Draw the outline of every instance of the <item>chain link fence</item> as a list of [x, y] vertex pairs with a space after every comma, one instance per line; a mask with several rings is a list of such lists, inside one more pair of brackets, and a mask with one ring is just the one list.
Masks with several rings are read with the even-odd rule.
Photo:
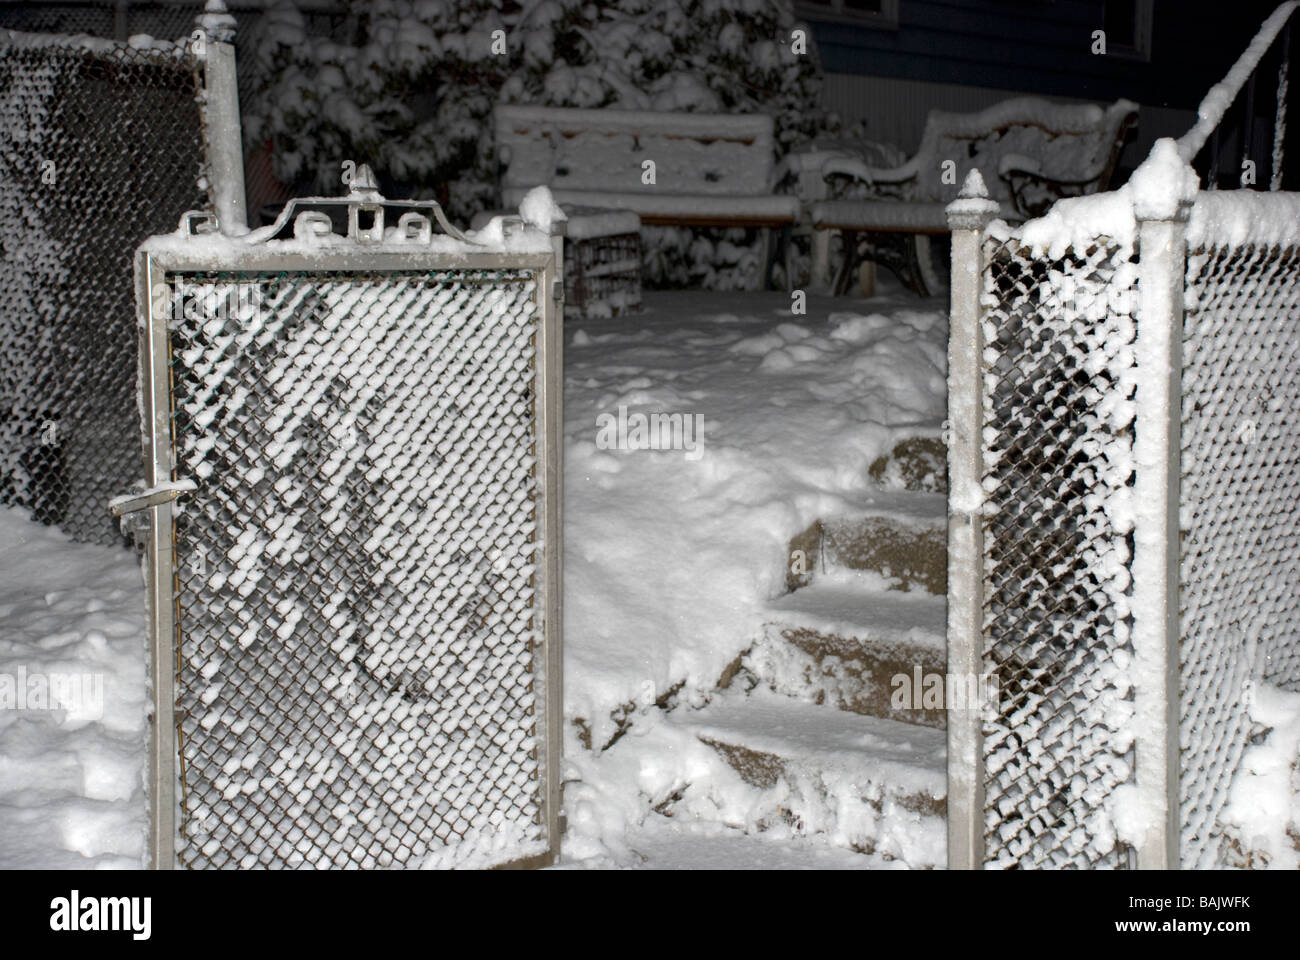
[[[1300, 689], [1300, 364], [1300, 195], [1202, 192], [1185, 215], [1142, 221], [1130, 196], [1107, 195], [1013, 230], [997, 220], [965, 225], [975, 239], [976, 296], [954, 303], [954, 357], [969, 349], [977, 358], [974, 398], [949, 397], [958, 425], [952, 464], [970, 464], [977, 498], [955, 481], [952, 505], [956, 550], [966, 543], [965, 514], [979, 546], [974, 570], [957, 570], [950, 611], [950, 659], [968, 656], [998, 680], [999, 698], [967, 720], [974, 776], [956, 776], [950, 802], [977, 836], [968, 866], [1130, 868], [1166, 850], [1169, 865], [1212, 869], [1243, 860], [1221, 821], [1243, 753], [1260, 728], [1251, 721], [1252, 689], [1260, 682]], [[1103, 207], [1114, 236], [1087, 225]], [[1165, 411], [1159, 377], [1175, 370]], [[1148, 478], [1168, 470], [1166, 489], [1153, 489]], [[1164, 826], [1150, 818], [1161, 805], [1170, 813]]]
[[[1188, 255], [1182, 405], [1182, 499], [1185, 515], [1181, 551], [1182, 708], [1179, 740], [1182, 752], [1181, 849], [1183, 866], [1212, 868], [1231, 861], [1243, 851], [1231, 849], [1217, 825], [1243, 751], [1257, 730], [1249, 715], [1251, 686], [1261, 681], [1300, 690], [1300, 363], [1300, 245], [1272, 242], [1257, 234], [1238, 242], [1221, 237], [1193, 246]], [[1225, 193], [1201, 200], [1221, 206], [1233, 199]]]
[[985, 851], [992, 864], [1046, 867], [1126, 865], [1127, 853], [1107, 824], [1106, 801], [1132, 777], [1131, 736], [1121, 733], [1131, 718], [1123, 666], [1133, 660], [1129, 636], [1130, 533], [1118, 521], [1131, 477], [1132, 421], [1135, 269], [1131, 250], [1105, 238], [1054, 257], [1026, 246], [1013, 236], [986, 239], [984, 488], [985, 493], [983, 647], [984, 671], [996, 678], [1001, 697], [985, 722]]
[[174, 229], [181, 212], [207, 203], [202, 183], [204, 155], [198, 96], [201, 85], [195, 59], [169, 43], [139, 46], [103, 41], [81, 42], [0, 30], [0, 503], [22, 507], [43, 523], [57, 525], [78, 540], [120, 544], [123, 539], [107, 509], [108, 499], [129, 489], [139, 476], [140, 452], [136, 395], [136, 333], [131, 255], [145, 236]]
[[[188, 42], [196, 29], [196, 17], [203, 13], [204, 3], [185, 0], [144, 1], [134, 0], [88, 2], [0, 3], [0, 28], [35, 33], [71, 35], [81, 34], [123, 42], [136, 35]], [[243, 3], [231, 0], [226, 5], [236, 22], [235, 42], [240, 104], [253, 104], [267, 83], [264, 65], [257, 55], [257, 45], [268, 20], [267, 3]], [[257, 227], [262, 209], [272, 205], [277, 210], [289, 198], [289, 190], [272, 175], [269, 155], [253, 143], [245, 146], [245, 184], [251, 223]], [[298, 8], [309, 35], [345, 43], [353, 36], [355, 13], [342, 3], [299, 1]]]
[[639, 233], [634, 232], [603, 237], [576, 239], [566, 245], [567, 256], [565, 270], [567, 284], [565, 305], [566, 315], [577, 317], [613, 317], [639, 312], [641, 307], [641, 246]]

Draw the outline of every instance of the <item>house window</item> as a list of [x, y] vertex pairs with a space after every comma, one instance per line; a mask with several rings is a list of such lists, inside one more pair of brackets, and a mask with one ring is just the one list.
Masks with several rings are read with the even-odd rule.
[[1150, 60], [1153, 0], [1104, 0], [1103, 28], [1106, 34], [1107, 53], [1145, 60]]
[[818, 20], [834, 20], [896, 29], [898, 25], [898, 14], [899, 0], [796, 0], [796, 12], [805, 17]]

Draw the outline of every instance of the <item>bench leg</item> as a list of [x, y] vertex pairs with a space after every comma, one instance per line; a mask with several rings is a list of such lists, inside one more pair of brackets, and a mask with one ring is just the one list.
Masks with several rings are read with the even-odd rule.
[[[785, 277], [785, 286], [786, 292], [790, 292], [794, 287], [791, 269], [791, 259], [790, 252], [791, 248], [792, 226], [787, 224], [781, 227], [779, 235], [775, 235], [775, 248], [767, 265], [764, 277], [764, 289], [769, 289], [772, 285], [772, 277], [774, 269], [778, 262], [782, 264]], [[775, 233], [774, 228], [768, 233]]]
[[786, 293], [792, 293], [795, 288], [794, 263], [793, 225], [788, 225], [783, 228], [782, 235], [782, 259], [786, 281]]
[[930, 296], [936, 295], [941, 288], [934, 266], [930, 238], [927, 234], [918, 234], [915, 238], [917, 263], [921, 282]]
[[785, 225], [780, 228], [780, 235], [775, 235], [776, 228], [761, 228], [762, 242], [760, 247], [761, 271], [757, 289], [766, 291], [771, 288], [773, 269], [779, 260], [785, 268], [787, 292], [793, 288], [790, 251], [791, 247], [792, 225]]
[[861, 298], [868, 299], [875, 296], [876, 286], [877, 264], [874, 260], [864, 259], [859, 269], [858, 278], [858, 293]]
[[842, 261], [832, 292], [834, 296], [846, 295], [852, 282], [852, 277], [858, 260], [857, 249], [858, 235], [856, 231], [846, 230], [841, 235], [843, 252]]
[[812, 258], [810, 284], [814, 290], [822, 291], [830, 289], [832, 281], [830, 262], [830, 251], [833, 234], [832, 230], [815, 228], [812, 233]]
[[771, 262], [773, 252], [772, 233], [771, 229], [760, 228], [760, 238], [759, 257], [757, 274], [754, 285], [751, 289], [762, 291], [767, 289]]

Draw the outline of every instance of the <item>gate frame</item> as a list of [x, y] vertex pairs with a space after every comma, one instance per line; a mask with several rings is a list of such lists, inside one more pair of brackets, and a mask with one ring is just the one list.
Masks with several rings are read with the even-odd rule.
[[[144, 438], [145, 494], [136, 501], [150, 512], [146, 575], [152, 705], [147, 785], [151, 812], [146, 856], [152, 869], [175, 869], [177, 842], [176, 646], [180, 643], [172, 501], [178, 496], [171, 419], [170, 377], [157, 375], [171, 366], [169, 316], [153, 316], [151, 293], [169, 274], [190, 271], [323, 273], [332, 271], [368, 274], [406, 271], [519, 269], [537, 272], [536, 415], [537, 542], [541, 545], [537, 610], [542, 619], [541, 650], [536, 656], [534, 674], [541, 682], [542, 709], [537, 712], [541, 799], [549, 852], [505, 866], [544, 866], [558, 858], [562, 825], [561, 792], [563, 701], [562, 606], [562, 416], [563, 220], [552, 226], [550, 253], [452, 252], [414, 248], [414, 244], [365, 243], [354, 239], [313, 247], [312, 252], [278, 251], [255, 242], [225, 241], [218, 255], [199, 238], [191, 250], [173, 234], [148, 239], [136, 251], [135, 276], [140, 345], [140, 407]], [[358, 206], [355, 194], [350, 198], [305, 198], [289, 202], [280, 223], [296, 204]], [[379, 200], [381, 206], [429, 208], [429, 202]], [[436, 218], [445, 224], [440, 209], [432, 204]], [[183, 231], [192, 217], [182, 218]]]
[[[1134, 740], [1134, 782], [1142, 807], [1153, 814], [1131, 846], [1138, 869], [1179, 869], [1181, 865], [1180, 676], [1180, 552], [1182, 352], [1188, 251], [1187, 226], [1197, 193], [1196, 174], [1168, 140], [1160, 142], [1131, 179], [1144, 178], [1148, 167], [1164, 177], [1133, 205], [1138, 278], [1134, 348], [1141, 371], [1135, 389], [1132, 590], [1135, 728], [1142, 731]], [[949, 359], [949, 582], [947, 638], [949, 676], [982, 675], [985, 644], [983, 597], [986, 576], [983, 543], [984, 315], [985, 235], [997, 212], [977, 176], [971, 176], [947, 212], [952, 235], [952, 260]], [[985, 864], [985, 809], [982, 711], [948, 711], [948, 852], [950, 869], [982, 869]]]

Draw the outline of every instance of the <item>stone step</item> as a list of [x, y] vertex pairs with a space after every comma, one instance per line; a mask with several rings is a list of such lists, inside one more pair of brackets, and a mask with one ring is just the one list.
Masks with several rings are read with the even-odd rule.
[[866, 855], [832, 844], [822, 835], [787, 837], [776, 835], [771, 831], [752, 833], [717, 823], [666, 817], [651, 813], [644, 822], [628, 833], [626, 843], [630, 853], [640, 860], [640, 868], [648, 870], [761, 870], [768, 871], [897, 869], [904, 866], [900, 861], [875, 854]]
[[938, 596], [946, 593], [947, 557], [946, 497], [939, 494], [881, 491], [854, 516], [827, 517], [816, 522], [789, 542], [786, 587], [792, 591], [805, 587], [826, 571], [848, 570], [877, 573], [892, 590], [909, 591], [919, 589]]
[[858, 714], [935, 728], [946, 726], [941, 687], [936, 697], [935, 677], [941, 685], [946, 671], [946, 605], [943, 598], [920, 592], [905, 593], [866, 589], [848, 577], [828, 577], [770, 603], [770, 617], [762, 636], [744, 656], [731, 683], [743, 675], [750, 683], [788, 696]]
[[679, 709], [668, 715], [668, 722], [689, 732], [756, 791], [753, 804], [760, 821], [785, 834], [823, 837], [832, 845], [917, 867], [943, 866], [946, 840], [946, 737], [941, 731], [837, 710], [779, 695], [758, 687], [746, 696], [734, 690], [719, 696], [701, 710]]
[[901, 441], [888, 453], [874, 461], [868, 468], [868, 476], [881, 487], [918, 492], [947, 493], [947, 450], [941, 438], [930, 436], [918, 436]]

